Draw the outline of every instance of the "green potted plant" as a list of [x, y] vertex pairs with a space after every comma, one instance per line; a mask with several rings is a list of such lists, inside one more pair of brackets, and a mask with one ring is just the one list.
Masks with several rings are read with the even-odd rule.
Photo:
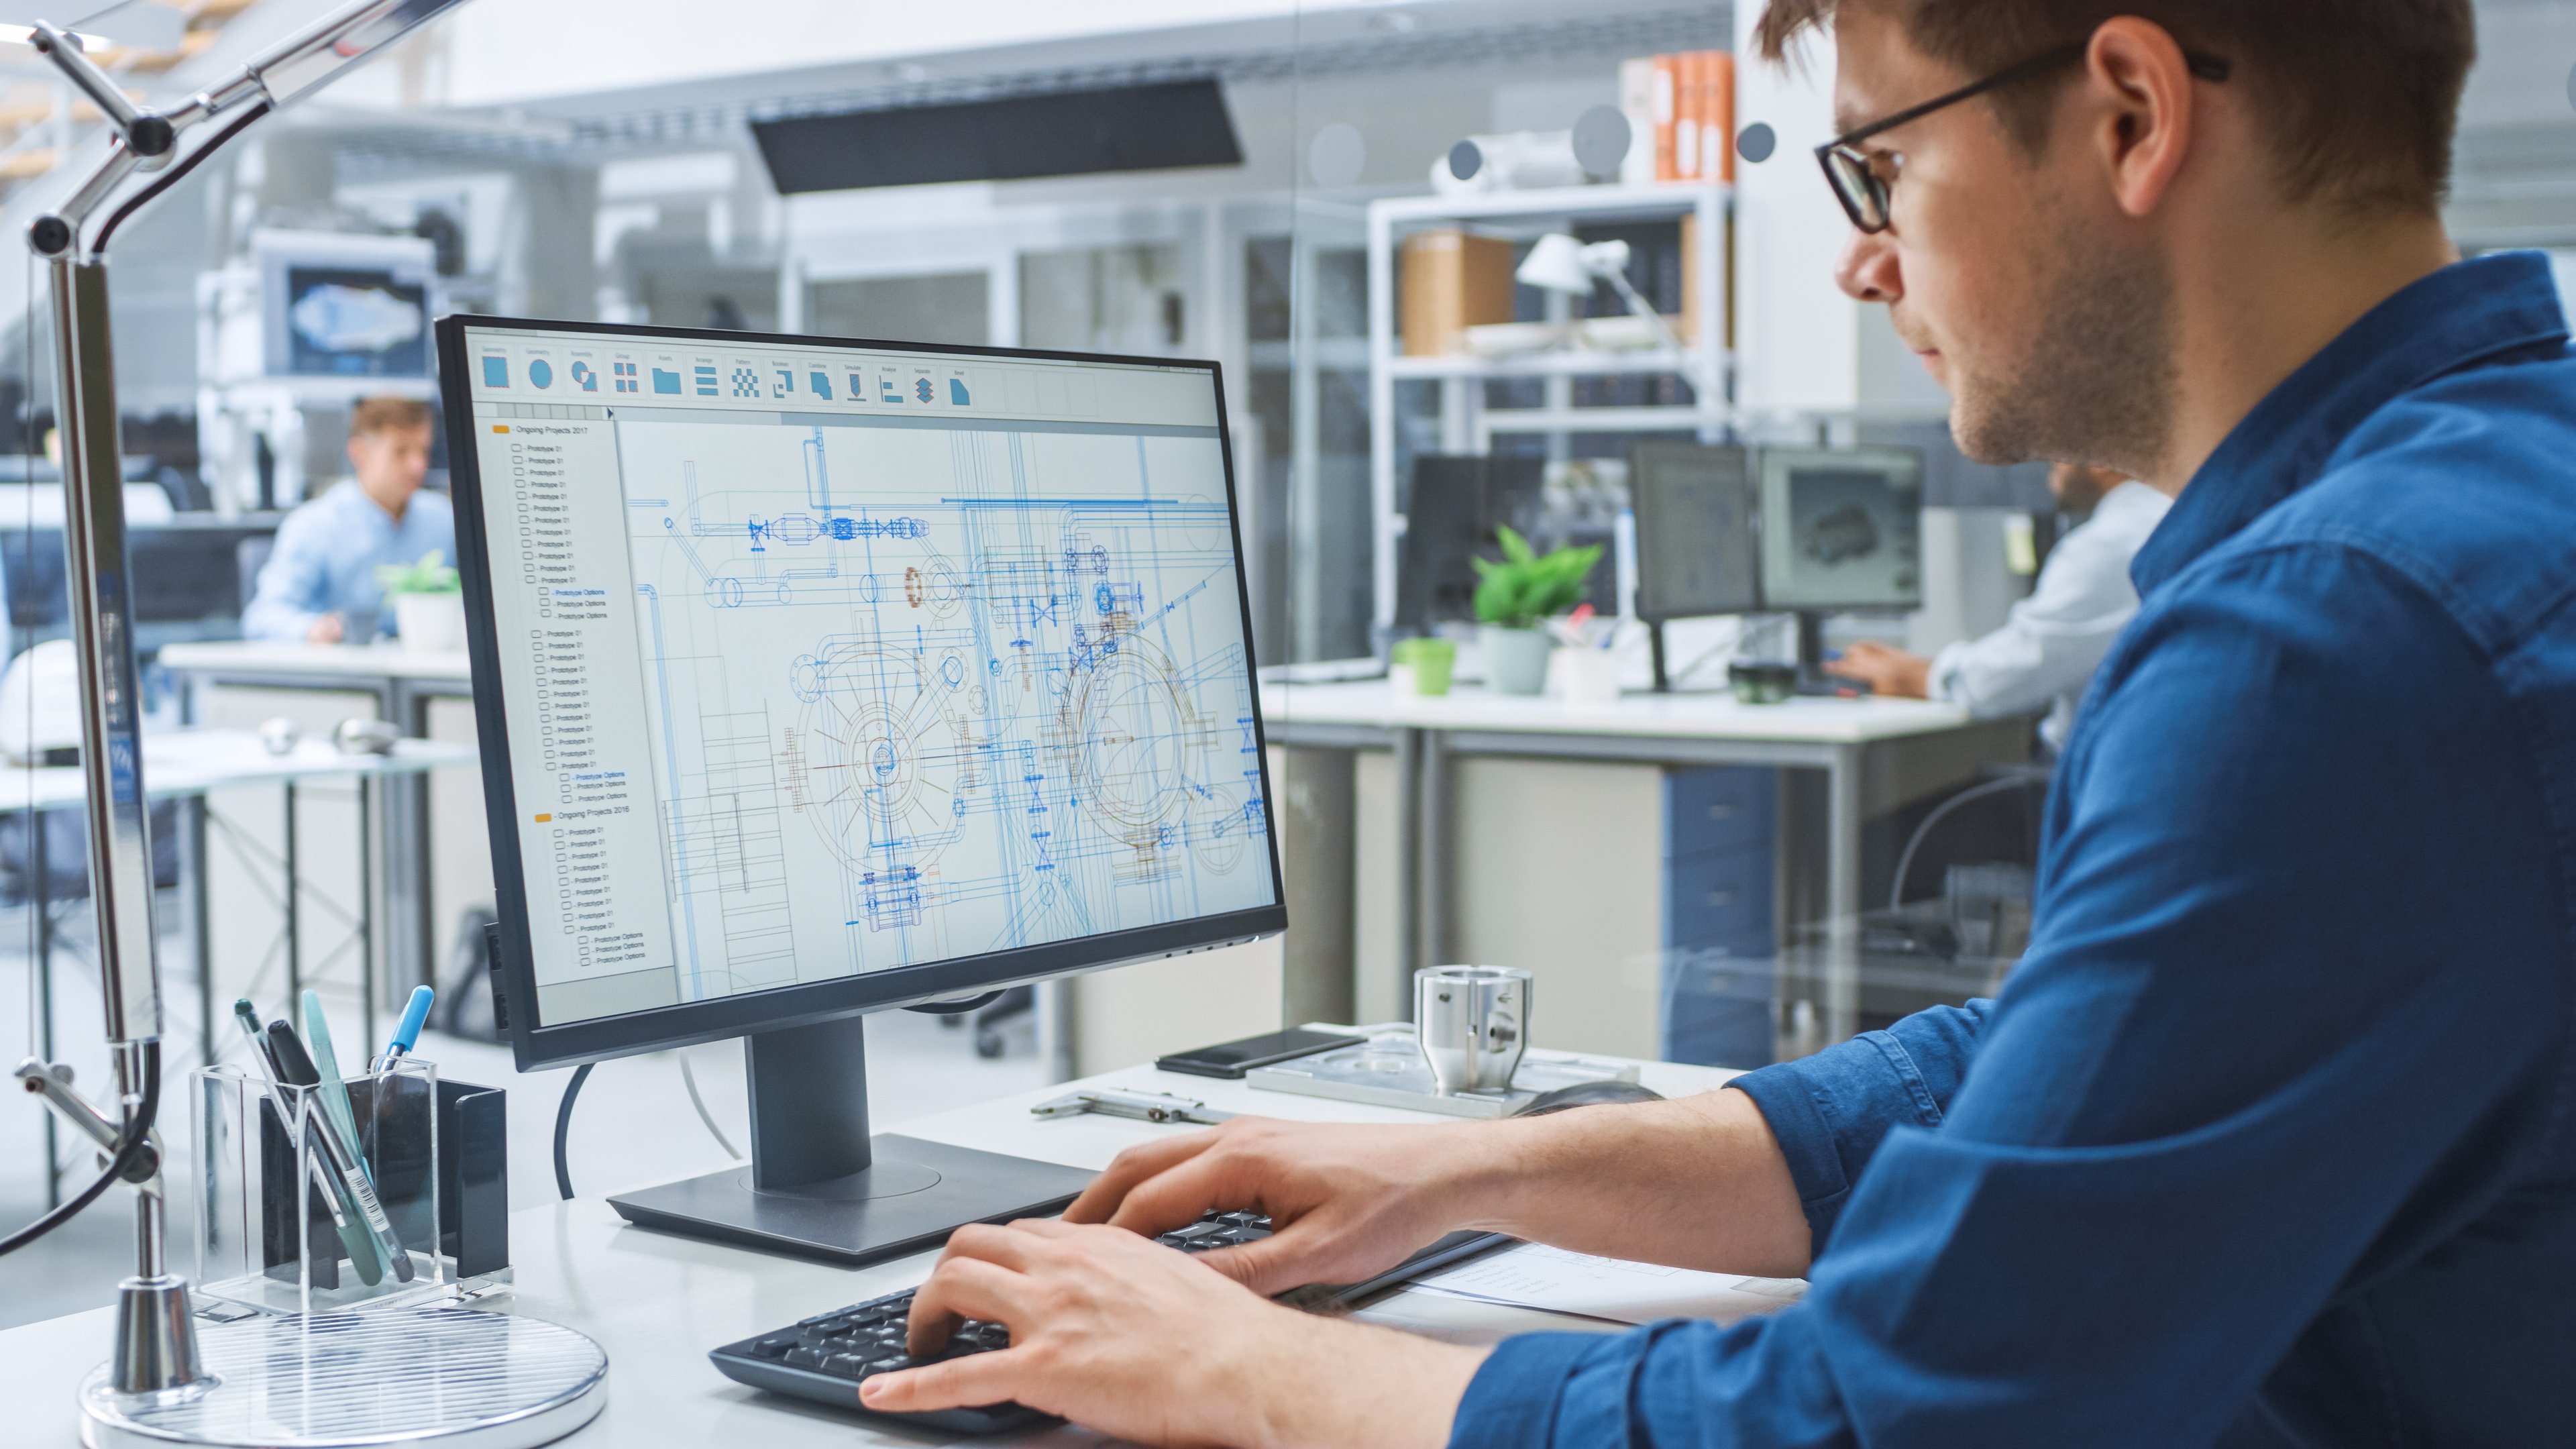
[[1583, 600], [1585, 580], [1601, 558], [1600, 547], [1561, 547], [1541, 557], [1521, 534], [1506, 525], [1497, 534], [1505, 557], [1500, 562], [1480, 557], [1472, 560], [1481, 580], [1474, 597], [1489, 689], [1503, 694], [1536, 695], [1544, 692], [1548, 660], [1555, 641], [1543, 626], [1547, 619], [1571, 610]]
[[447, 564], [442, 550], [432, 549], [413, 565], [388, 565], [377, 568], [377, 582], [394, 607], [396, 631], [404, 648], [415, 651], [452, 652], [465, 649], [465, 619], [458, 571]]

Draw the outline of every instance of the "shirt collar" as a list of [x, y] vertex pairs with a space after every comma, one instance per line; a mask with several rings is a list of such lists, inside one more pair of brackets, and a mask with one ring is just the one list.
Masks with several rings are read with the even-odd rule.
[[2392, 400], [2437, 378], [2505, 354], [2569, 342], [2569, 327], [2546, 256], [2521, 252], [2489, 256], [2445, 268], [2396, 293], [2311, 359], [2255, 408], [2199, 471], [2132, 566], [2132, 579], [2144, 597], [2272, 508], [2316, 480], [2351, 431]]

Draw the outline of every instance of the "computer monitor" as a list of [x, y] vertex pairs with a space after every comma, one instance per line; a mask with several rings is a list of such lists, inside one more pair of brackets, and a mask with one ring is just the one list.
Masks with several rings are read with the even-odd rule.
[[367, 382], [428, 378], [431, 364], [429, 326], [437, 280], [434, 244], [420, 238], [265, 231], [253, 233], [253, 253], [263, 300], [260, 318], [264, 371], [269, 377], [346, 379]]
[[1713, 446], [1687, 442], [1649, 441], [1637, 444], [1631, 454], [1631, 499], [1637, 522], [1638, 558], [1637, 618], [1650, 623], [1757, 612], [1762, 608], [1756, 492], [1748, 450], [1740, 446]]
[[1765, 449], [1759, 452], [1762, 521], [1761, 596], [1768, 611], [1818, 614], [1867, 610], [1910, 610], [1922, 607], [1920, 539], [1924, 463], [1920, 454], [1905, 449]]
[[863, 1263], [937, 1242], [957, 1224], [1047, 1211], [1088, 1179], [1070, 1169], [867, 1133], [862, 1014], [1263, 938], [1285, 927], [1220, 379], [1214, 364], [453, 316], [437, 326], [458, 523], [513, 1047], [523, 1069], [746, 1036], [754, 1166], [611, 1199], [631, 1221]]
[[1536, 456], [1425, 454], [1416, 456], [1406, 508], [1407, 525], [1399, 557], [1396, 626], [1424, 632], [1442, 624], [1475, 620], [1473, 597], [1481, 578], [1471, 562], [1478, 554], [1500, 558], [1496, 540], [1502, 525], [1529, 531], [1543, 492], [1545, 459]]

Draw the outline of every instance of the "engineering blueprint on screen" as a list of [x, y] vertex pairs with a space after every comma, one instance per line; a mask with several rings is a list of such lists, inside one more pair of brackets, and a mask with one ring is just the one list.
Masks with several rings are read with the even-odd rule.
[[1274, 888], [1220, 441], [1210, 430], [938, 428], [733, 422], [714, 416], [616, 421], [652, 754], [670, 872], [680, 996], [697, 999], [1063, 940], [1272, 904]]

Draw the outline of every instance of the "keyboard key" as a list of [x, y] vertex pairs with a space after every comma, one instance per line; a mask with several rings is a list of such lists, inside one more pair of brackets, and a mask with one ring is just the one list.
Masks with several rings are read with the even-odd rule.
[[814, 1347], [801, 1345], [785, 1354], [785, 1362], [792, 1366], [810, 1369], [821, 1370], [827, 1356], [824, 1352]]
[[826, 1357], [821, 1366], [821, 1371], [837, 1376], [855, 1379], [861, 1377], [868, 1362], [861, 1354], [845, 1353], [833, 1353]]

